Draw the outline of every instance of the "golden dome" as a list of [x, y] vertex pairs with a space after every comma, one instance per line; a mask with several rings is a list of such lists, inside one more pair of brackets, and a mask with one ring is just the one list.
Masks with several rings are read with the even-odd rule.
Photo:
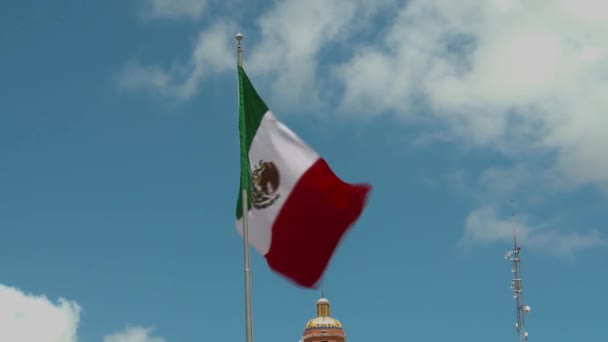
[[317, 301], [317, 317], [314, 318], [308, 321], [306, 325], [305, 330], [318, 329], [337, 329], [342, 330], [342, 325], [337, 319], [330, 317], [330, 312], [329, 310], [330, 306], [329, 302], [326, 298], [322, 298]]
[[337, 320], [333, 318], [329, 317], [317, 317], [315, 318], [310, 320], [306, 325], [306, 330], [315, 329], [342, 329], [342, 327], [341, 323]]

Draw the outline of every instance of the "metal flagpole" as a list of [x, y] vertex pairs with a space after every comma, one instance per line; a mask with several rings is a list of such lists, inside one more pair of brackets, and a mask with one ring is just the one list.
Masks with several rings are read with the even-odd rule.
[[[251, 298], [251, 288], [250, 265], [248, 221], [248, 189], [242, 189], [242, 206], [243, 238], [244, 260], [244, 271], [245, 303], [246, 331], [246, 342], [253, 342]], [[241, 42], [244, 37], [240, 32], [235, 37], [237, 41], [237, 65], [242, 68], [242, 46]], [[241, 105], [240, 100], [240, 93], [239, 96], [239, 106]]]

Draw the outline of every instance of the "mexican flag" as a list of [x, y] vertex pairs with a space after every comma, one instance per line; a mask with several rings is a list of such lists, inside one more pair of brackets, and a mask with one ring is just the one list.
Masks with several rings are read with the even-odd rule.
[[250, 82], [243, 68], [238, 66], [239, 86], [239, 122], [241, 161], [240, 187], [236, 212], [236, 224], [238, 232], [243, 235], [242, 189], [249, 189], [247, 220], [250, 244], [265, 257], [270, 268], [304, 287], [314, 287], [320, 279], [336, 247], [345, 233], [362, 213], [371, 187], [365, 184], [348, 184], [339, 179], [321, 157], [278, 119], [267, 107]]

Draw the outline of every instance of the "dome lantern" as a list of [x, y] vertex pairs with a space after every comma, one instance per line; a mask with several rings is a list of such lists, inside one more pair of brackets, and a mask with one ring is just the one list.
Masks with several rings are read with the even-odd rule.
[[317, 302], [317, 317], [329, 317], [330, 315], [330, 306], [329, 301], [325, 298], [320, 298]]

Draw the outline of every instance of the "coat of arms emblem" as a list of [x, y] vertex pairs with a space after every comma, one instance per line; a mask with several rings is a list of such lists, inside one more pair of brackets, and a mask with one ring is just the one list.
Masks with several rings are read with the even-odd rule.
[[270, 161], [264, 161], [260, 160], [257, 167], [256, 166], [252, 173], [252, 187], [251, 191], [252, 199], [252, 205], [257, 209], [263, 209], [272, 205], [280, 196], [280, 194], [276, 193], [278, 189], [280, 181], [280, 177], [278, 169], [274, 163]]

